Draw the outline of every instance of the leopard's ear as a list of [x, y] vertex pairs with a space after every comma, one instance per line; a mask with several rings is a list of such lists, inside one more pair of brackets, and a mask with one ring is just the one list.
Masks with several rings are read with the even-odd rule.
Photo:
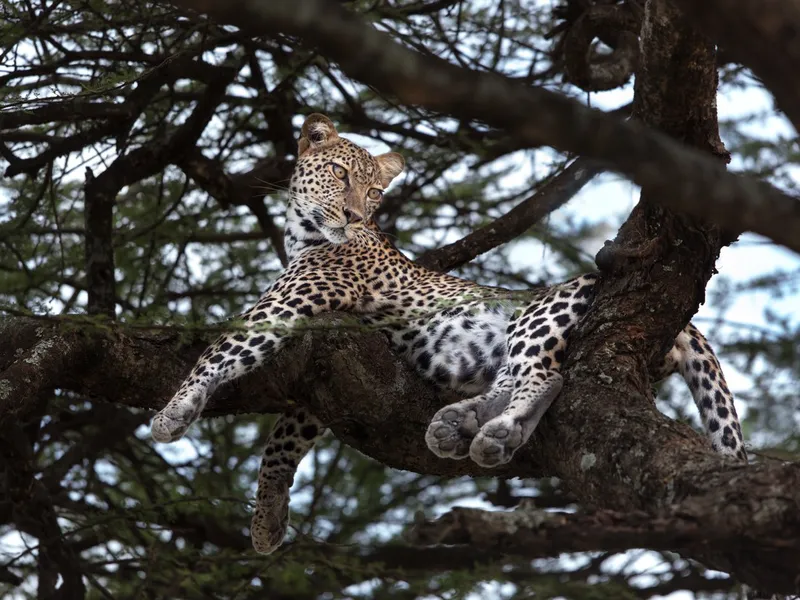
[[298, 144], [298, 158], [310, 150], [318, 148], [329, 144], [338, 138], [338, 134], [332, 121], [324, 115], [317, 113], [309, 115], [301, 128], [301, 134]]
[[404, 170], [405, 162], [403, 156], [396, 152], [390, 152], [375, 156], [381, 171], [381, 181], [384, 188], [388, 186], [394, 178], [400, 174]]

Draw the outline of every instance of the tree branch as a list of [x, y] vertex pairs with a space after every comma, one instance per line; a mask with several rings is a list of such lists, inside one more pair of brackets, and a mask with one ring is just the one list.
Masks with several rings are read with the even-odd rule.
[[[453, 476], [472, 474], [514, 476], [520, 466], [494, 470], [482, 469], [467, 461], [457, 462], [441, 459], [427, 451], [407, 452], [409, 447], [419, 447], [430, 416], [443, 403], [457, 400], [454, 395], [437, 396], [432, 386], [420, 380], [409, 366], [391, 353], [382, 333], [358, 333], [362, 328], [333, 314], [314, 319], [313, 328], [283, 350], [269, 368], [260, 370], [216, 391], [203, 415], [207, 417], [247, 413], [276, 413], [285, 411], [294, 398], [311, 397], [339, 406], [323, 416], [337, 436], [388, 466], [420, 472]], [[37, 405], [33, 391], [60, 388], [77, 392], [83, 396], [156, 411], [168, 401], [209, 342], [220, 331], [196, 331], [193, 340], [186, 344], [187, 332], [177, 329], [138, 329], [122, 324], [101, 324], [82, 318], [45, 318], [9, 317], [0, 321], [0, 332], [10, 348], [34, 348], [12, 361], [4, 371], [0, 355], [0, 422], [9, 417], [22, 420]], [[32, 365], [24, 360], [42, 345], [59, 354]], [[531, 476], [539, 475], [533, 464], [523, 469]], [[350, 408], [338, 402], [350, 396]], [[363, 412], [371, 412], [373, 418], [365, 422]], [[306, 375], [314, 372], [313, 380]]]
[[634, 548], [691, 552], [745, 550], [757, 539], [760, 546], [777, 551], [793, 548], [800, 550], [800, 530], [785, 531], [778, 537], [765, 537], [749, 524], [743, 528], [730, 527], [719, 529], [708, 529], [703, 522], [690, 515], [681, 514], [680, 509], [667, 510], [661, 517], [641, 511], [616, 512], [600, 511], [590, 514], [571, 514], [549, 512], [524, 504], [512, 511], [488, 511], [471, 508], [455, 508], [436, 520], [417, 522], [407, 535], [410, 542], [423, 545], [440, 544], [466, 545], [471, 548], [530, 559], [559, 555], [564, 552], [623, 551]]
[[[589, 4], [581, 7], [583, 12], [571, 22], [567, 21], [560, 29], [565, 29], [563, 36], [556, 46], [555, 51], [556, 55], [563, 53], [565, 76], [570, 82], [586, 91], [597, 91], [614, 89], [623, 85], [632, 77], [638, 67], [639, 53], [638, 35], [641, 23], [641, 10], [633, 3], [611, 5]], [[611, 55], [599, 55], [593, 47], [593, 42], [597, 37], [614, 50]], [[555, 12], [569, 13], [571, 5], [567, 4]]]
[[668, 208], [712, 221], [731, 231], [754, 231], [800, 253], [800, 203], [769, 184], [726, 173], [715, 160], [637, 122], [625, 121], [583, 106], [573, 100], [544, 89], [526, 87], [507, 78], [456, 67], [437, 57], [424, 55], [403, 47], [336, 3], [325, 0], [277, 0], [267, 3], [250, 0], [173, 0], [178, 5], [208, 13], [221, 22], [237, 25], [251, 34], [280, 33], [296, 35], [309, 45], [314, 46], [351, 76], [409, 105], [416, 105], [464, 119], [478, 119], [509, 132], [527, 146], [549, 145], [564, 152], [570, 152], [604, 162], [610, 169], [622, 173], [641, 186], [661, 190], [657, 200]]
[[524, 200], [504, 215], [451, 244], [426, 252], [417, 259], [417, 263], [432, 270], [446, 272], [464, 265], [476, 257], [519, 236], [540, 220], [565, 204], [602, 170], [599, 166], [586, 159], [577, 159], [536, 191], [534, 195]]
[[[470, 461], [450, 461], [437, 458], [421, 444], [430, 416], [452, 396], [439, 396], [391, 352], [384, 335], [353, 330], [351, 322], [329, 314], [313, 320], [317, 328], [292, 341], [269, 366], [215, 392], [203, 416], [249, 413], [273, 413], [285, 410], [293, 399], [301, 398], [346, 443], [390, 467], [423, 473], [453, 476], [539, 477], [557, 472], [581, 500], [595, 506], [614, 505], [614, 511], [652, 511], [650, 518], [677, 519], [687, 527], [697, 522], [690, 556], [705, 557], [700, 539], [704, 532], [713, 543], [729, 531], [747, 540], [748, 550], [742, 551], [737, 576], [767, 582], [777, 591], [794, 589], [793, 574], [800, 559], [800, 466], [774, 462], [745, 466], [727, 461], [712, 453], [704, 440], [687, 426], [662, 416], [649, 402], [619, 402], [620, 389], [596, 380], [576, 411], [574, 394], [555, 403], [540, 426], [542, 433], [530, 444], [519, 451], [511, 463], [495, 470], [482, 469]], [[22, 375], [10, 368], [0, 373], [0, 401], [6, 381], [14, 386], [22, 376], [40, 389], [50, 386], [133, 407], [160, 409], [170, 398], [207, 344], [202, 338], [183, 346], [177, 331], [145, 332], [118, 325], [100, 328], [70, 325], [69, 318], [50, 323], [42, 319], [6, 318], [0, 325], [12, 348], [34, 338], [47, 346], [73, 348], [68, 361], [42, 361]], [[0, 404], [0, 422], [10, 416], [25, 418], [18, 397], [11, 414], [8, 398]], [[786, 545], [776, 554], [774, 540], [786, 540]], [[620, 469], [618, 481], [612, 469]], [[28, 411], [36, 406], [31, 398]]]
[[21, 419], [32, 412], [42, 397], [58, 387], [65, 374], [73, 363], [80, 363], [83, 358], [82, 351], [91, 345], [81, 344], [79, 335], [62, 336], [53, 328], [42, 327], [42, 323], [36, 320], [21, 322], [14, 319], [0, 319], [0, 333], [4, 342], [0, 347], [0, 423], [10, 418]]
[[771, 0], [756, 3], [745, 0], [731, 1], [713, 0], [706, 2], [695, 2], [691, 0], [676, 0], [676, 4], [704, 31], [723, 47], [735, 62], [739, 62], [752, 69], [755, 74], [762, 79], [768, 88], [775, 96], [778, 106], [787, 116], [794, 125], [796, 131], [800, 131], [800, 79], [796, 76], [800, 71], [800, 3]]
[[10, 112], [0, 112], [0, 130], [14, 130], [27, 125], [36, 125], [48, 123], [55, 121], [68, 121], [78, 119], [97, 119], [124, 118], [129, 117], [129, 107], [124, 104], [92, 102], [82, 98], [75, 98], [67, 101], [49, 104], [41, 107]]
[[87, 288], [88, 292], [87, 312], [92, 315], [102, 314], [112, 319], [115, 317], [116, 301], [114, 272], [113, 223], [113, 214], [116, 191], [112, 194], [106, 193], [101, 182], [97, 182], [91, 169], [87, 167], [85, 171], [86, 176], [84, 188], [85, 205], [84, 210], [84, 222], [86, 234], [84, 238], [84, 256]]

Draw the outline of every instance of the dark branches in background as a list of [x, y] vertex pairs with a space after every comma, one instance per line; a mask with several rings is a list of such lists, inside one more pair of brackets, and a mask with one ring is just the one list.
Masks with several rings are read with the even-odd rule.
[[84, 184], [85, 206], [84, 210], [85, 236], [85, 263], [88, 298], [87, 303], [87, 313], [105, 315], [112, 319], [115, 317], [116, 303], [114, 272], [113, 225], [113, 214], [116, 191], [104, 189], [103, 180], [98, 181], [88, 166], [85, 170], [86, 179]]
[[86, 203], [85, 234], [87, 284], [89, 297], [87, 308], [90, 314], [104, 314], [113, 318], [115, 313], [114, 263], [112, 239], [113, 235], [113, 210], [116, 197], [122, 188], [164, 170], [167, 166], [192, 151], [197, 141], [222, 100], [228, 85], [232, 82], [238, 71], [234, 66], [238, 59], [232, 56], [227, 59], [228, 66], [218, 67], [218, 75], [210, 84], [185, 122], [174, 131], [167, 141], [158, 139], [117, 157], [104, 172], [96, 177], [88, 167], [85, 189]]
[[[557, 555], [566, 547], [583, 551], [622, 551], [632, 548], [644, 548], [653, 550], [724, 551], [740, 546], [746, 548], [750, 541], [734, 529], [708, 530], [703, 523], [688, 515], [669, 514], [656, 518], [643, 511], [616, 512], [602, 511], [586, 514], [555, 513], [542, 510], [528, 504], [523, 504], [510, 512], [493, 512], [469, 508], [456, 508], [436, 520], [418, 522], [409, 533], [408, 540], [421, 545], [442, 544], [451, 545], [458, 544], [481, 550], [500, 550], [506, 554], [532, 559]], [[797, 531], [786, 531], [784, 536], [764, 540], [775, 551], [800, 544]]]
[[36, 477], [37, 471], [30, 435], [17, 421], [7, 421], [0, 426], [0, 488], [4, 491], [0, 506], [0, 514], [7, 505], [18, 530], [39, 539], [38, 598], [69, 599], [82, 599], [86, 595], [82, 569], [76, 551], [65, 539], [50, 495], [44, 484]]
[[248, 172], [232, 176], [227, 174], [221, 164], [204, 156], [200, 151], [195, 151], [178, 161], [179, 166], [206, 192], [217, 200], [225, 210], [232, 205], [246, 205], [256, 218], [265, 237], [269, 239], [283, 266], [289, 263], [284, 249], [282, 232], [269, 214], [258, 191], [265, 189], [271, 191], [291, 176], [292, 163], [286, 160], [274, 159], [263, 160]]

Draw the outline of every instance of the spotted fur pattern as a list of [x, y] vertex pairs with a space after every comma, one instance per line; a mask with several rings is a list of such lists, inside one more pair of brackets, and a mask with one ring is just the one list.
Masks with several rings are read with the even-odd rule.
[[[469, 398], [442, 408], [434, 416], [426, 434], [426, 444], [438, 456], [456, 459], [470, 458], [485, 467], [507, 463], [529, 437], [562, 388], [561, 368], [569, 335], [591, 305], [597, 274], [586, 274], [554, 286], [521, 293], [480, 286], [476, 283], [427, 270], [409, 261], [381, 235], [371, 219], [385, 188], [403, 169], [403, 158], [394, 153], [374, 156], [338, 135], [332, 122], [322, 115], [311, 115], [304, 124], [298, 147], [298, 161], [291, 182], [285, 236], [290, 265], [260, 300], [242, 316], [246, 329], [223, 335], [205, 351], [172, 400], [152, 421], [152, 435], [158, 442], [177, 440], [199, 416], [215, 387], [257, 368], [272, 356], [302, 320], [326, 311], [345, 310], [358, 313], [362, 319], [386, 332], [393, 349], [436, 385], [456, 390]], [[299, 462], [326, 428], [319, 420], [304, 409], [280, 417], [263, 455], [251, 535], [255, 549], [265, 554], [281, 544], [287, 528], [289, 491]], [[658, 380], [676, 371], [688, 382], [713, 448], [724, 455], [746, 460], [741, 432], [732, 397], [712, 348], [691, 323], [683, 330], [653, 378]]]

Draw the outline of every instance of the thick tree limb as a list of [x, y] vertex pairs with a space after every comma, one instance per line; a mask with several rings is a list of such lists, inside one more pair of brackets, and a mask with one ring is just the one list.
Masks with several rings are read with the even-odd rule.
[[41, 322], [35, 321], [25, 322], [24, 327], [15, 319], [2, 319], [0, 323], [0, 336], [4, 340], [0, 350], [0, 422], [9, 418], [20, 418], [29, 414], [33, 411], [43, 397], [59, 386], [61, 380], [72, 364], [81, 362], [84, 345], [78, 343], [77, 336], [62, 336], [52, 327], [43, 326]]
[[676, 4], [701, 28], [718, 43], [724, 46], [733, 60], [751, 68], [763, 81], [776, 98], [778, 106], [794, 124], [796, 130], [800, 132], [800, 79], [797, 75], [800, 71], [800, 4], [796, 1], [766, 0], [761, 2], [712, 0], [707, 2], [695, 2], [691, 0], [676, 0]]
[[591, 514], [573, 514], [549, 512], [525, 505], [509, 512], [494, 512], [470, 508], [455, 508], [437, 520], [419, 522], [408, 532], [410, 541], [421, 545], [440, 544], [463, 544], [476, 549], [489, 550], [530, 559], [557, 555], [566, 551], [623, 551], [633, 548], [706, 552], [710, 549], [729, 551], [735, 547], [745, 551], [757, 538], [759, 545], [781, 551], [792, 548], [800, 551], [800, 530], [788, 530], [778, 537], [762, 538], [759, 532], [748, 525], [742, 528], [732, 527], [710, 530], [699, 520], [690, 515], [668, 512], [659, 518], [642, 511], [630, 511], [623, 513], [604, 511]]
[[[469, 474], [515, 475], [520, 466], [490, 471], [470, 463], [444, 460], [427, 451], [408, 452], [408, 448], [419, 448], [430, 415], [444, 403], [457, 399], [453, 396], [437, 397], [432, 387], [418, 378], [405, 362], [392, 355], [382, 334], [353, 334], [352, 324], [332, 315], [315, 320], [316, 328], [281, 352], [270, 368], [254, 373], [216, 392], [204, 414], [210, 417], [229, 414], [283, 412], [296, 399], [312, 396], [332, 405], [324, 416], [337, 436], [389, 466], [425, 473], [455, 476]], [[151, 410], [160, 409], [172, 395], [216, 332], [183, 346], [179, 331], [150, 332], [127, 329], [124, 325], [79, 323], [63, 319], [55, 321], [20, 317], [0, 320], [0, 329], [11, 356], [6, 369], [0, 354], [0, 422], [7, 418], [24, 419], [34, 409], [38, 396], [33, 392], [57, 388], [71, 390], [85, 396]], [[32, 365], [25, 360], [33, 349], [15, 359], [13, 348], [48, 347], [59, 355]], [[534, 464], [523, 467], [528, 476], [539, 476]], [[366, 411], [378, 418], [365, 422], [362, 414]], [[350, 408], [337, 403], [350, 396]]]
[[108, 102], [92, 102], [80, 99], [72, 99], [67, 101], [45, 105], [41, 107], [0, 113], [0, 130], [14, 130], [23, 126], [43, 124], [59, 120], [92, 119], [101, 118], [105, 119], [124, 118], [129, 117], [130, 107], [123, 104]]
[[[499, 469], [485, 471], [470, 461], [448, 461], [437, 458], [420, 443], [432, 412], [453, 398], [439, 397], [391, 352], [383, 335], [353, 332], [335, 315], [316, 318], [319, 328], [296, 340], [268, 367], [216, 392], [204, 416], [285, 411], [289, 401], [301, 398], [329, 425], [338, 438], [388, 466], [427, 474], [537, 477], [560, 472], [581, 498], [597, 506], [614, 503], [615, 510], [641, 511], [698, 525], [693, 534], [699, 538], [705, 531], [712, 542], [720, 535], [743, 536], [749, 541], [746, 554], [753, 565], [753, 579], [770, 578], [776, 590], [792, 590], [791, 573], [800, 560], [800, 547], [793, 545], [800, 527], [800, 466], [773, 463], [744, 466], [723, 460], [711, 452], [704, 440], [687, 426], [664, 417], [648, 401], [622, 405], [608, 400], [607, 395], [619, 398], [619, 388], [590, 380], [593, 392], [583, 399], [577, 414], [571, 407], [575, 396], [559, 400], [542, 423], [542, 435], [518, 453], [513, 462]], [[46, 385], [129, 406], [152, 409], [162, 408], [207, 344], [203, 340], [181, 347], [176, 332], [148, 333], [126, 330], [120, 326], [76, 329], [35, 319], [8, 318], [2, 327], [11, 347], [30, 339], [53, 340], [74, 349], [68, 363], [43, 362], [24, 376], [40, 389]], [[26, 417], [18, 401], [10, 414], [8, 401], [0, 404], [0, 420]], [[13, 365], [0, 374], [0, 391], [14, 375]], [[776, 556], [772, 540], [790, 540]], [[627, 462], [636, 463], [616, 476], [608, 469], [627, 468]], [[592, 410], [598, 393], [604, 405]], [[573, 480], [590, 486], [583, 491]], [[644, 522], [635, 516], [632, 527]], [[32, 398], [26, 412], [36, 407]], [[635, 545], [646, 545], [640, 536]]]
[[540, 220], [566, 203], [602, 170], [599, 166], [585, 159], [576, 159], [560, 173], [541, 187], [534, 195], [520, 203], [504, 215], [455, 242], [427, 252], [418, 258], [416, 262], [432, 270], [445, 272], [460, 267], [480, 255], [519, 236]]
[[86, 234], [84, 238], [84, 253], [86, 280], [88, 289], [87, 312], [92, 315], [101, 314], [113, 319], [115, 317], [116, 301], [114, 272], [113, 223], [113, 212], [116, 193], [111, 194], [105, 193], [102, 184], [96, 180], [92, 170], [87, 166], [85, 172], [84, 199], [84, 221]]
[[498, 75], [462, 69], [434, 56], [426, 56], [401, 46], [338, 4], [327, 0], [276, 0], [268, 3], [249, 0], [173, 0], [176, 4], [210, 14], [218, 21], [237, 25], [254, 34], [279, 33], [296, 35], [339, 64], [347, 74], [403, 102], [466, 119], [479, 119], [506, 131], [528, 146], [549, 145], [557, 149], [602, 161], [612, 170], [622, 173], [641, 186], [659, 190], [658, 201], [666, 207], [709, 220], [731, 231], [754, 231], [800, 253], [800, 202], [766, 183], [726, 173], [715, 160], [635, 121], [624, 121], [583, 106], [573, 100], [547, 90], [527, 87]]

